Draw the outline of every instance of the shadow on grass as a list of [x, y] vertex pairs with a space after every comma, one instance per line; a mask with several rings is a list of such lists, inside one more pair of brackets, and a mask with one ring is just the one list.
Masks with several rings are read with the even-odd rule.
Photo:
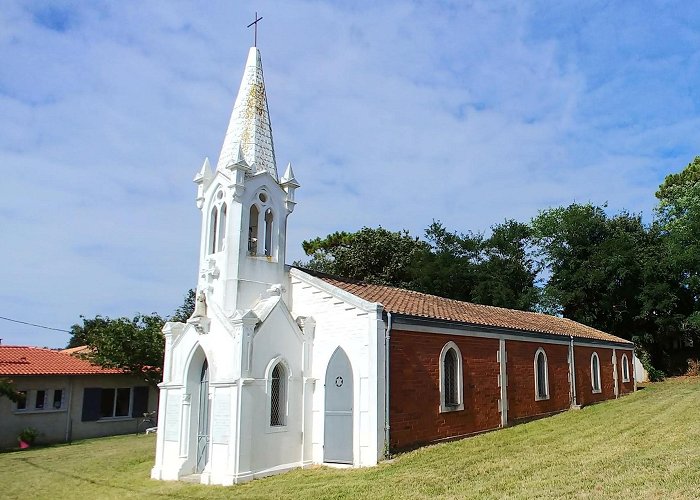
[[105, 481], [101, 481], [89, 478], [63, 471], [58, 471], [54, 469], [42, 466], [35, 463], [28, 458], [20, 458], [19, 460], [24, 463], [39, 470], [54, 474], [58, 474], [68, 478], [98, 486], [107, 487], [116, 490], [126, 491], [139, 494], [145, 497], [152, 497], [156, 496], [160, 497], [179, 498], [189, 499], [193, 496], [174, 492], [162, 493], [146, 490], [137, 489], [115, 484]]

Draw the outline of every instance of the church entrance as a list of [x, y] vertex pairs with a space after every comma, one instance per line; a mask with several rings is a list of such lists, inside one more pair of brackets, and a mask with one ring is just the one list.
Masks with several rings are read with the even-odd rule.
[[326, 373], [325, 384], [324, 455], [324, 462], [349, 464], [353, 464], [353, 380], [351, 364], [346, 354], [342, 349], [338, 347], [331, 358]]
[[197, 452], [196, 473], [201, 473], [204, 469], [207, 463], [209, 439], [209, 373], [207, 360], [205, 358], [202, 368], [200, 377], [199, 392], [197, 447]]

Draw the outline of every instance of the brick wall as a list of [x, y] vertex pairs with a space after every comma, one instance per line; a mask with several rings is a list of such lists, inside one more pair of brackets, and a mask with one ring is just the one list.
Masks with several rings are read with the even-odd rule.
[[[509, 402], [508, 417], [510, 422], [516, 421], [543, 414], [564, 410], [570, 408], [570, 396], [568, 354], [568, 345], [548, 344], [540, 344], [533, 342], [506, 341], [507, 361], [508, 398]], [[549, 388], [549, 399], [539, 401], [535, 401], [535, 376], [534, 361], [535, 353], [542, 346], [547, 357]]]
[[[392, 450], [409, 448], [441, 439], [497, 428], [500, 422], [498, 404], [500, 393], [498, 385], [499, 365], [497, 361], [498, 340], [459, 336], [419, 333], [393, 330], [391, 335], [390, 358], [390, 445]], [[440, 413], [440, 386], [439, 359], [442, 348], [448, 341], [453, 341], [460, 349], [463, 359], [464, 410]]]
[[[616, 349], [618, 370], [619, 394], [621, 395], [630, 393], [634, 391], [633, 356], [633, 350], [626, 350]], [[629, 382], [623, 382], [623, 363], [622, 358], [626, 354], [629, 379]]]
[[[585, 405], [613, 398], [615, 397], [614, 390], [613, 368], [612, 361], [612, 349], [599, 347], [586, 347], [576, 345], [574, 349], [575, 355], [576, 384], [577, 388], [577, 403], [580, 405]], [[595, 351], [598, 355], [600, 366], [601, 393], [594, 393], [592, 389], [591, 366], [591, 357]], [[618, 379], [621, 381], [621, 374]]]
[[[390, 358], [390, 449], [395, 450], [406, 449], [439, 440], [499, 428], [500, 422], [498, 377], [500, 372], [497, 356], [499, 341], [494, 339], [393, 330], [391, 335]], [[545, 344], [507, 340], [508, 422], [512, 423], [547, 414], [568, 409], [571, 403], [570, 394], [568, 354], [569, 345]], [[586, 405], [615, 397], [611, 348], [577, 346], [575, 352], [577, 404]], [[440, 413], [440, 353], [446, 343], [451, 341], [459, 347], [463, 360], [464, 410]], [[535, 401], [534, 355], [541, 346], [548, 357], [549, 399]], [[631, 351], [616, 349], [620, 395], [634, 391]], [[597, 352], [600, 364], [601, 393], [593, 393], [591, 383], [591, 354]], [[630, 372], [630, 382], [622, 383], [622, 356], [627, 353]]]

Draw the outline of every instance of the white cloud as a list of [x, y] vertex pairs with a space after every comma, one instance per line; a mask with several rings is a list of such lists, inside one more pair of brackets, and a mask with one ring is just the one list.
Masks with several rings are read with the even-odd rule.
[[[290, 160], [302, 185], [290, 223], [288, 261], [302, 257], [300, 240], [339, 230], [354, 230], [364, 225], [406, 228], [418, 235], [434, 218], [459, 231], [482, 231], [505, 218], [528, 219], [541, 208], [576, 201], [609, 202], [611, 209], [652, 210], [656, 186], [668, 172], [682, 168], [700, 149], [698, 134], [698, 14], [686, 7], [676, 9], [614, 4], [570, 7], [518, 2], [502, 3], [365, 2], [352, 7], [332, 2], [293, 1], [256, 6], [264, 17], [259, 34], [280, 169]], [[0, 225], [3, 229], [0, 315], [66, 328], [82, 314], [130, 315], [136, 311], [171, 313], [196, 279], [199, 225], [191, 179], [204, 157], [217, 158], [252, 34], [245, 27], [254, 8], [224, 1], [195, 4], [126, 1], [115, 3], [66, 4], [7, 2], [0, 14], [0, 164], [5, 175], [0, 188]], [[1, 323], [0, 336], [7, 343], [62, 345], [68, 336]]]

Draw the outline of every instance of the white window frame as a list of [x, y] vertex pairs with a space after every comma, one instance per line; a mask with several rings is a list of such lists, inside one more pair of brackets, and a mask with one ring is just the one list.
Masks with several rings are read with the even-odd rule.
[[[593, 352], [591, 356], [591, 362], [590, 360], [591, 370], [591, 387], [593, 393], [601, 393], [602, 391], [601, 368], [600, 363], [600, 359], [597, 352]], [[594, 358], [597, 362], [597, 371], [594, 370]], [[595, 385], [596, 377], [598, 382], [598, 389]]]
[[[440, 413], [458, 411], [464, 410], [463, 387], [463, 361], [460, 349], [453, 341], [449, 341], [442, 348], [439, 359], [440, 385]], [[446, 374], [444, 368], [444, 362], [446, 354], [451, 349], [455, 350], [457, 361], [456, 369], [457, 395], [457, 405], [448, 407], [445, 403], [445, 378]]]
[[622, 381], [626, 383], [630, 381], [629, 373], [629, 363], [628, 358], [626, 354], [623, 354], [621, 358], [622, 370]]
[[[266, 413], [265, 415], [267, 428], [267, 432], [271, 433], [278, 432], [286, 432], [288, 428], [289, 418], [289, 392], [292, 375], [290, 368], [286, 360], [281, 356], [277, 356], [269, 362], [265, 372], [266, 386]], [[271, 425], [272, 397], [272, 374], [274, 369], [277, 365], [281, 365], [285, 372], [283, 397], [281, 403], [283, 409], [284, 425]]]
[[[535, 401], [539, 401], [546, 400], [550, 399], [550, 395], [548, 373], [548, 359], [545, 350], [540, 346], [535, 353], [533, 362], [534, 372], [534, 377]], [[544, 381], [545, 395], [541, 396], [539, 393], [539, 372], [537, 364], [538, 358], [540, 353], [542, 353], [544, 358]]]

